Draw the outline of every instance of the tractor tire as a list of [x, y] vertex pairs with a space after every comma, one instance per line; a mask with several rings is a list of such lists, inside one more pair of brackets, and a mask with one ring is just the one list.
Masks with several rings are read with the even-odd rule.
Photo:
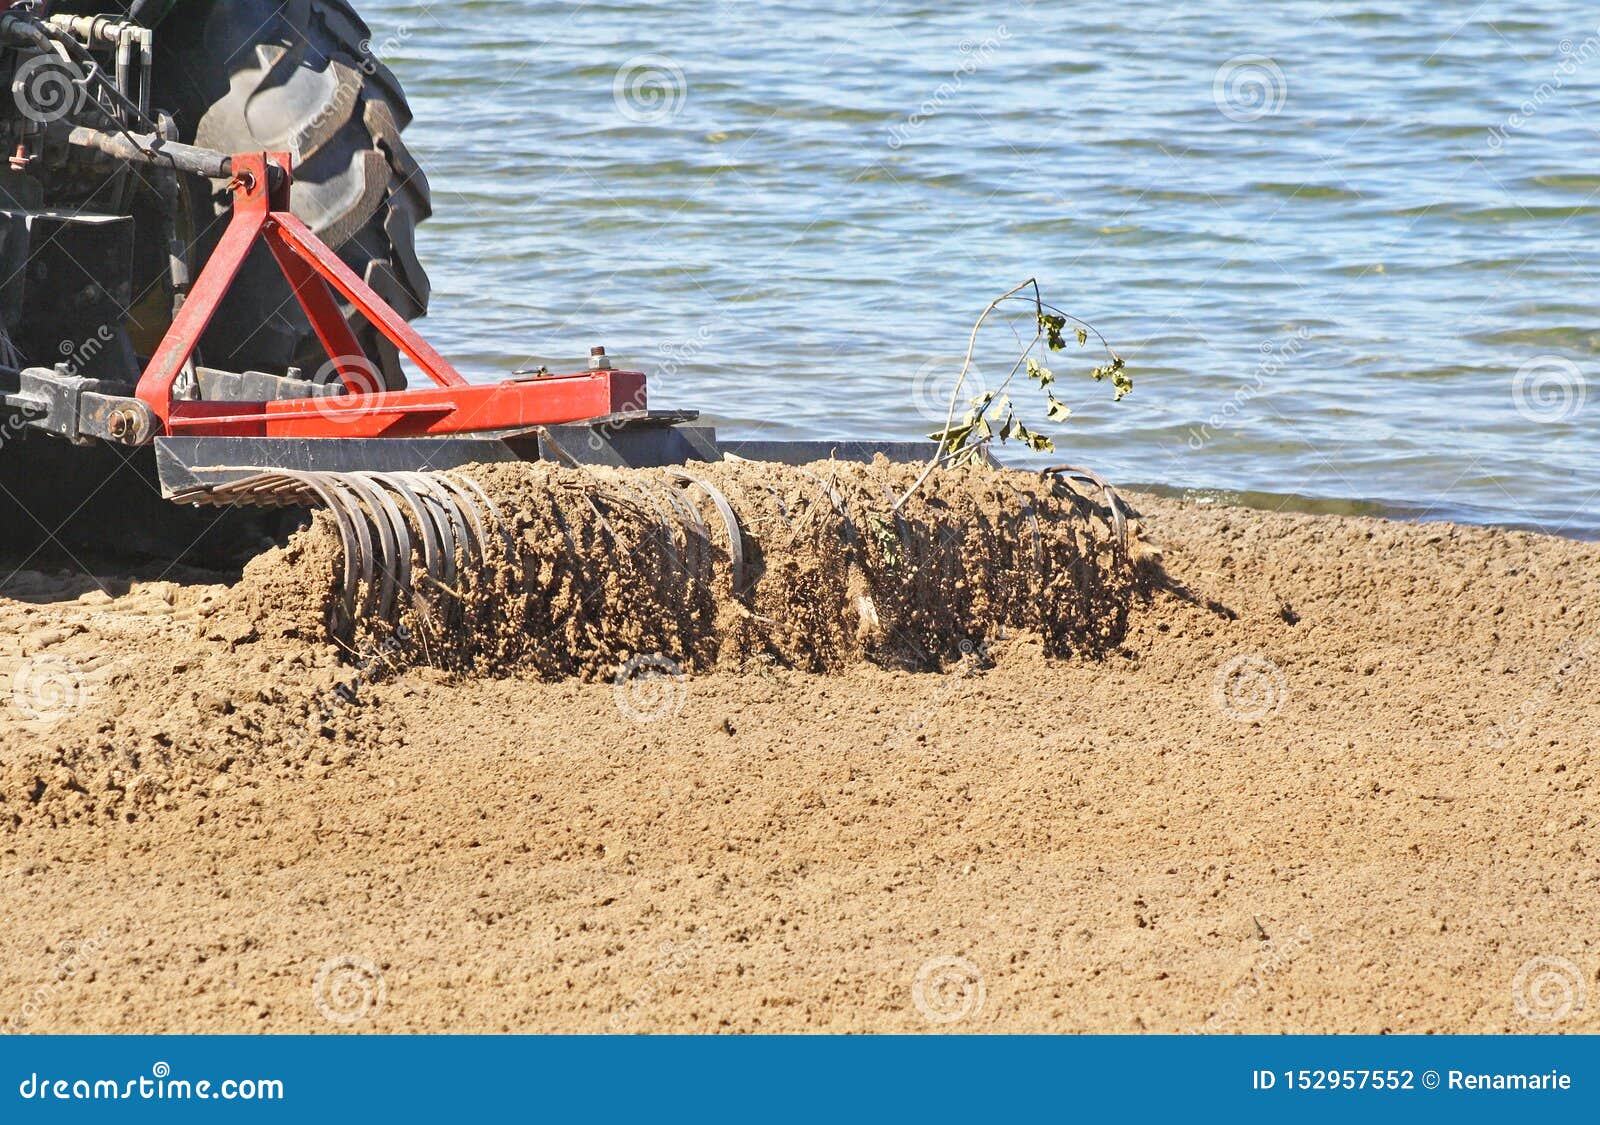
[[[370, 30], [346, 0], [188, 0], [158, 28], [155, 104], [174, 114], [181, 140], [225, 152], [285, 151], [294, 159], [293, 211], [394, 309], [409, 321], [425, 314], [431, 287], [414, 249], [414, 227], [432, 213], [428, 182], [399, 136], [412, 114], [394, 75], [369, 50]], [[331, 370], [327, 356], [268, 250], [255, 247], [200, 343], [200, 361], [211, 367], [281, 373], [293, 366], [312, 379]], [[191, 181], [187, 191], [191, 272], [196, 276], [226, 228], [232, 196], [221, 183]], [[348, 306], [345, 313], [387, 388], [402, 388], [406, 382], [395, 348]]]

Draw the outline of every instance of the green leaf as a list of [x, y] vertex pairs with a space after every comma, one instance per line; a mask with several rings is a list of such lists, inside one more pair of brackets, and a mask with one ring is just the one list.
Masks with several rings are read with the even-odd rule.
[[1092, 369], [1091, 374], [1098, 382], [1106, 377], [1122, 370], [1125, 362], [1119, 357], [1113, 356], [1112, 362]]
[[885, 560], [891, 566], [898, 566], [900, 562], [900, 549], [902, 545], [897, 532], [888, 519], [876, 513], [869, 513], [868, 518], [877, 538]]
[[1047, 417], [1052, 421], [1066, 421], [1071, 415], [1070, 407], [1058, 400], [1052, 395], [1047, 395], [1048, 404]]
[[1027, 440], [1030, 447], [1034, 452], [1055, 452], [1055, 446], [1051, 438], [1045, 435], [1037, 433], [1030, 433]]
[[1087, 332], [1083, 327], [1078, 327], [1076, 333], [1080, 346], [1084, 346], [1087, 342], [1088, 336]]
[[1029, 378], [1033, 379], [1042, 387], [1047, 386], [1054, 381], [1054, 376], [1050, 369], [1039, 363], [1036, 359], [1029, 357], [1026, 362], [1026, 372]]
[[1120, 357], [1114, 355], [1110, 363], [1093, 369], [1090, 374], [1098, 382], [1110, 377], [1116, 390], [1116, 400], [1120, 401], [1133, 387], [1132, 379], [1125, 371], [1125, 361]]
[[1048, 346], [1053, 350], [1062, 350], [1066, 344], [1062, 334], [1066, 324], [1066, 317], [1059, 315], [1038, 313], [1038, 322], [1040, 330], [1045, 334]]
[[968, 439], [973, 428], [973, 423], [968, 422], [937, 431], [928, 435], [929, 439], [938, 442], [942, 450], [953, 451], [960, 448]]

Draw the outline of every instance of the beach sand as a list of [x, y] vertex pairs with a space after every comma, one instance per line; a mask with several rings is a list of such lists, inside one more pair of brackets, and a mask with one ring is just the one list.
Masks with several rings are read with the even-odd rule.
[[[1594, 742], [1600, 724], [1600, 546], [1501, 530], [1251, 511], [1134, 496], [1167, 578], [1137, 598], [1121, 645], [1105, 656], [1052, 661], [1026, 633], [995, 645], [993, 664], [911, 674], [863, 664], [825, 675], [759, 665], [658, 682], [643, 700], [602, 682], [456, 677], [422, 668], [373, 684], [316, 638], [263, 634], [233, 609], [244, 595], [203, 574], [109, 573], [99, 581], [22, 569], [0, 589], [0, 827], [0, 1027], [37, 1032], [1447, 1032], [1600, 1031], [1600, 882]], [[357, 700], [326, 706], [342, 682]]]

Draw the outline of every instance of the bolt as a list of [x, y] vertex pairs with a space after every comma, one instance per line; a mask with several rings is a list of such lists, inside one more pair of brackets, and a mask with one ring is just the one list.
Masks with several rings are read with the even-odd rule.
[[142, 444], [148, 438], [151, 427], [151, 419], [147, 410], [137, 403], [117, 407], [108, 416], [106, 422], [107, 432], [112, 439], [130, 445]]

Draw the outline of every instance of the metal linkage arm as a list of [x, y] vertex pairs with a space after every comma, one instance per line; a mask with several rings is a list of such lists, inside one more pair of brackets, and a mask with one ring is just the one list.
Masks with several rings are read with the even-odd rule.
[[[229, 157], [235, 208], [230, 223], [142, 375], [135, 393], [156, 418], [158, 434], [326, 437], [416, 436], [483, 432], [571, 422], [604, 416], [638, 414], [646, 409], [645, 378], [641, 372], [605, 369], [472, 386], [362, 279], [289, 210], [290, 160], [287, 154], [256, 154]], [[258, 402], [174, 401], [171, 389], [258, 239], [267, 243], [343, 383], [345, 394]], [[365, 354], [339, 305], [340, 296], [356, 309], [435, 386], [392, 391], [382, 389], [372, 359]]]

